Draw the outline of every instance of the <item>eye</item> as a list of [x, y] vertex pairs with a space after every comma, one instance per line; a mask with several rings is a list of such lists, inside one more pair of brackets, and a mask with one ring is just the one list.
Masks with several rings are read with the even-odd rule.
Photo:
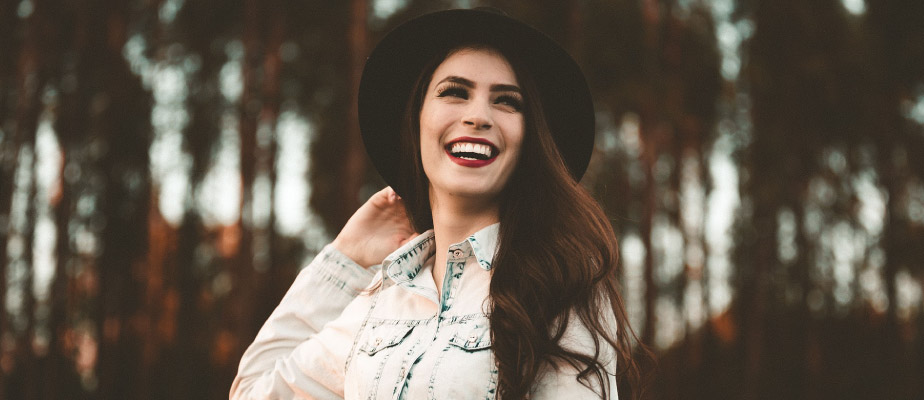
[[518, 96], [507, 94], [498, 96], [493, 103], [509, 107], [514, 111], [520, 111], [522, 108], [522, 99]]
[[453, 84], [448, 84], [437, 89], [437, 97], [454, 97], [462, 99], [468, 99], [469, 94], [467, 89], [461, 85]]

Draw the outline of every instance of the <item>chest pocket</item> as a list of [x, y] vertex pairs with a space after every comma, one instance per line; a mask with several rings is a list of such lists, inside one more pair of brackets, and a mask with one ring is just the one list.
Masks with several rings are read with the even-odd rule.
[[449, 344], [458, 348], [471, 352], [491, 348], [491, 343], [490, 330], [487, 323], [476, 324], [472, 323], [462, 325], [450, 339]]
[[471, 400], [495, 399], [497, 386], [497, 372], [493, 354], [489, 325], [486, 318], [478, 318], [456, 326], [455, 330], [449, 338], [447, 349], [443, 354], [438, 367], [434, 369], [434, 374], [431, 378], [434, 383], [432, 398], [438, 399]]
[[383, 350], [394, 346], [402, 342], [409, 334], [414, 327], [403, 324], [385, 324], [370, 328], [361, 343], [358, 350], [361, 352], [371, 356]]

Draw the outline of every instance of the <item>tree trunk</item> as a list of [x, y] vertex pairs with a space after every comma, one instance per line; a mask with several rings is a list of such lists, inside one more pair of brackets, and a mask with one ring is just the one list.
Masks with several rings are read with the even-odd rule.
[[148, 162], [148, 151], [150, 143], [150, 95], [142, 88], [141, 83], [131, 72], [122, 56], [123, 47], [127, 38], [128, 5], [119, 0], [110, 1], [85, 7], [89, 45], [82, 62], [93, 63], [91, 82], [98, 82], [89, 108], [91, 129], [98, 134], [107, 147], [96, 163], [94, 172], [102, 178], [100, 209], [106, 223], [100, 234], [101, 252], [97, 260], [100, 282], [100, 318], [97, 324], [101, 335], [98, 366], [99, 380], [99, 394], [101, 398], [149, 398], [151, 389], [149, 379], [137, 361], [142, 358], [144, 307], [143, 277], [147, 250], [147, 218], [150, 200]]
[[68, 264], [73, 261], [70, 245], [69, 233], [67, 228], [71, 220], [72, 186], [63, 180], [64, 168], [68, 161], [69, 149], [63, 151], [62, 166], [58, 173], [61, 178], [60, 189], [60, 195], [52, 205], [54, 212], [54, 218], [56, 227], [55, 270], [54, 276], [49, 293], [51, 311], [48, 326], [50, 334], [49, 351], [46, 367], [43, 376], [46, 382], [54, 382], [44, 386], [43, 398], [50, 399], [64, 398], [66, 394], [70, 392], [73, 375], [70, 371], [67, 351], [64, 347], [64, 341], [68, 328], [68, 315], [69, 311], [68, 302], [70, 298], [68, 289], [70, 278], [67, 270]]
[[[17, 258], [21, 268], [27, 268], [21, 288], [23, 297], [21, 313], [25, 315], [26, 327], [16, 339], [15, 361], [23, 379], [21, 388], [23, 399], [37, 398], [41, 390], [37, 360], [32, 347], [35, 325], [35, 300], [33, 290], [34, 273], [32, 255], [34, 233], [35, 211], [35, 140], [39, 117], [42, 109], [41, 92], [47, 80], [42, 57], [43, 33], [41, 28], [45, 20], [45, 4], [39, 4], [25, 23], [24, 43], [19, 54], [18, 65], [16, 120], [11, 148], [13, 156], [6, 168], [12, 167], [8, 176], [4, 170], [3, 181], [0, 185], [0, 215], [6, 219], [6, 226], [0, 234], [0, 272], [3, 276], [3, 284], [0, 317], [0, 332], [13, 332], [9, 328], [6, 314], [7, 266], [11, 264], [7, 250], [7, 244], [13, 230], [12, 222], [15, 217], [12, 213], [13, 196], [17, 189], [16, 185], [18, 168], [27, 168], [29, 176], [26, 199], [25, 222], [17, 234], [22, 236], [21, 254]], [[27, 147], [33, 155], [28, 163], [23, 163], [22, 154]]]
[[341, 190], [339, 196], [341, 200], [341, 222], [345, 222], [359, 206], [359, 196], [361, 188], [365, 180], [366, 158], [359, 127], [357, 107], [359, 84], [367, 52], [367, 30], [368, 0], [350, 0], [349, 27], [349, 33], [348, 42], [350, 58], [349, 73], [349, 91], [350, 99], [348, 107], [346, 126], [346, 151], [344, 155], [344, 164]]
[[644, 307], [645, 313], [642, 334], [642, 342], [648, 345], [653, 345], [656, 331], [656, 303], [658, 288], [654, 280], [654, 249], [652, 244], [653, 222], [657, 199], [657, 186], [654, 174], [654, 165], [656, 161], [658, 148], [656, 139], [658, 128], [642, 122], [642, 128], [649, 130], [643, 141], [643, 149], [641, 157], [641, 161], [645, 175], [642, 203], [643, 212], [640, 224], [640, 234], [645, 249], [644, 266], [644, 278], [645, 288]]
[[243, 80], [243, 90], [240, 100], [239, 113], [240, 161], [241, 187], [242, 192], [239, 217], [236, 228], [239, 233], [237, 253], [232, 266], [235, 289], [232, 294], [229, 320], [232, 325], [230, 332], [236, 343], [236, 354], [241, 354], [254, 335], [253, 328], [253, 303], [255, 299], [253, 232], [254, 206], [253, 202], [257, 163], [257, 125], [260, 107], [259, 75], [259, 66], [263, 58], [260, 33], [263, 23], [264, 8], [259, 0], [246, 0], [244, 4], [244, 28], [243, 33], [244, 55], [242, 68]]
[[255, 327], [261, 326], [265, 316], [269, 315], [281, 299], [278, 294], [277, 284], [281, 269], [276, 255], [275, 210], [275, 200], [276, 170], [274, 166], [277, 150], [278, 119], [281, 105], [281, 75], [282, 69], [281, 48], [287, 29], [282, 1], [277, 0], [270, 3], [267, 19], [266, 46], [263, 62], [263, 80], [261, 97], [263, 105], [260, 115], [261, 125], [272, 135], [259, 150], [259, 164], [263, 174], [267, 176], [270, 186], [268, 195], [269, 209], [266, 224], [256, 232], [255, 239], [261, 248], [260, 254], [266, 255], [255, 260], [259, 277], [257, 289], [259, 302], [253, 323]]

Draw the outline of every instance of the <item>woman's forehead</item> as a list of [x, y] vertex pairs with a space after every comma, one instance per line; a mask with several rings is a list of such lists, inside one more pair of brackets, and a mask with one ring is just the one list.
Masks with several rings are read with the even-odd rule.
[[517, 79], [513, 68], [505, 56], [495, 49], [488, 47], [463, 47], [452, 50], [436, 69], [433, 75], [433, 82], [438, 83], [447, 77], [454, 76], [466, 79], [476, 84], [481, 83], [492, 85], [497, 84], [517, 85]]

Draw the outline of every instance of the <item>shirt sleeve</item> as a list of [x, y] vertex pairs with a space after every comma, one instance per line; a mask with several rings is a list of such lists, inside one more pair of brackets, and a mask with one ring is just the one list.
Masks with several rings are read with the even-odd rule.
[[[565, 362], [559, 362], [556, 368], [548, 367], [539, 377], [531, 392], [530, 399], [537, 400], [567, 399], [572, 400], [600, 400], [602, 392], [599, 381], [594, 374], [589, 376], [589, 387], [577, 379], [579, 370]], [[594, 349], [593, 333], [581, 322], [579, 317], [572, 313], [565, 333], [559, 344], [567, 350], [588, 355], [593, 355]], [[608, 399], [613, 400], [618, 399], [615, 373], [616, 367], [616, 351], [604, 341], [600, 340], [600, 351], [598, 356], [604, 368], [604, 377]], [[615, 318], [607, 319], [615, 332]]]
[[320, 399], [341, 399], [343, 395], [344, 365], [355, 335], [371, 304], [370, 296], [361, 292], [375, 277], [376, 268], [362, 268], [329, 244], [301, 271], [288, 291], [258, 333], [254, 341], [244, 353], [230, 391], [229, 399], [286, 399], [297, 398]]

